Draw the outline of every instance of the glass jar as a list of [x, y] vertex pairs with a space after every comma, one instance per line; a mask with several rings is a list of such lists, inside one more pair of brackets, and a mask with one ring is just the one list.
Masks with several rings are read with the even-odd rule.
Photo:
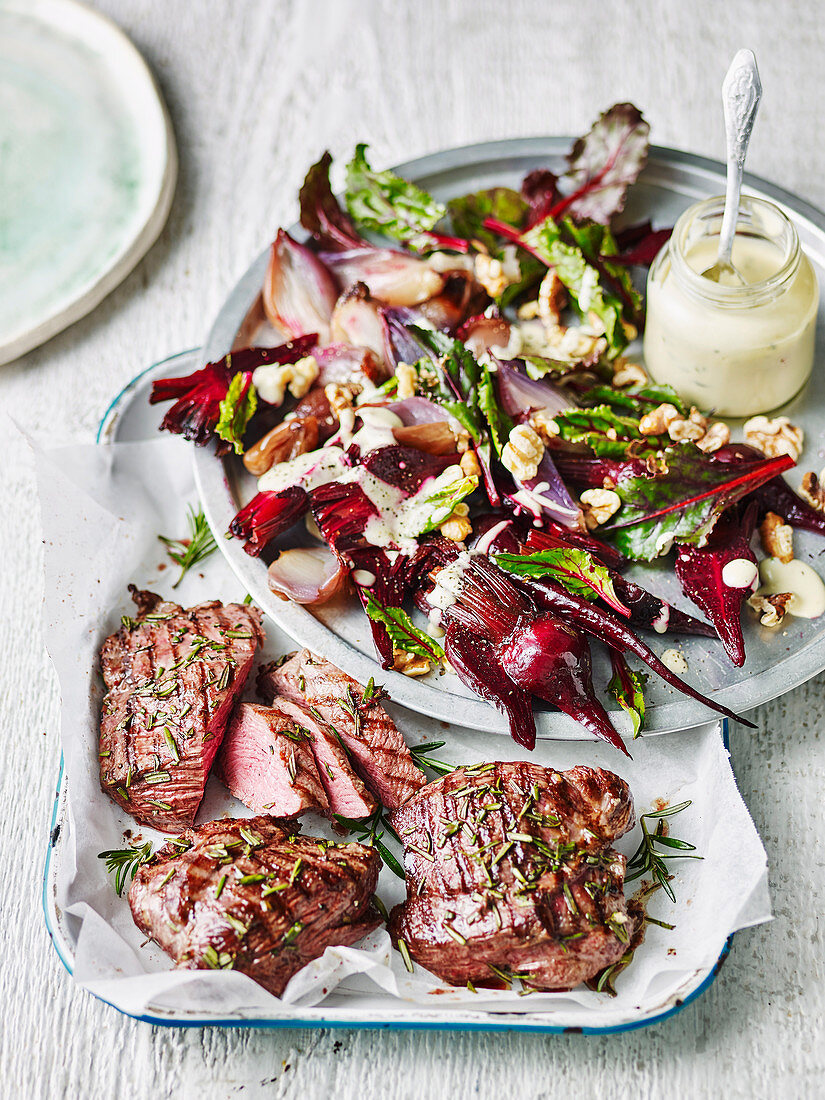
[[716, 263], [725, 197], [710, 198], [691, 207], [678, 218], [669, 242], [656, 257], [648, 276], [644, 355], [647, 368], [654, 381], [671, 384], [685, 401], [707, 412], [745, 417], [775, 409], [793, 397], [807, 381], [812, 370], [819, 289], [815, 271], [801, 248], [795, 227], [778, 207], [763, 199], [743, 195], [732, 253], [732, 263], [745, 280], [745, 285], [714, 282], [701, 274]]

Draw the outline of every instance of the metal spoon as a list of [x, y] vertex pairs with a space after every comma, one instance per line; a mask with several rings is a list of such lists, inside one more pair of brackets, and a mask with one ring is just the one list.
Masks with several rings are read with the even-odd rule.
[[724, 212], [719, 239], [719, 249], [716, 264], [702, 273], [703, 277], [716, 282], [724, 280], [729, 285], [745, 285], [745, 280], [732, 264], [731, 253], [737, 225], [744, 165], [748, 146], [762, 94], [762, 89], [755, 57], [752, 51], [743, 48], [735, 56], [725, 78], [722, 88], [727, 150], [727, 183]]

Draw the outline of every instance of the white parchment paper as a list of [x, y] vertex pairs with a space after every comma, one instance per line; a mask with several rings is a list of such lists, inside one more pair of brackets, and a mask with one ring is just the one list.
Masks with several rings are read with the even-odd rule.
[[[561, 769], [583, 762], [612, 769], [628, 780], [640, 813], [658, 799], [693, 802], [673, 823], [674, 834], [695, 844], [703, 859], [673, 862], [675, 905], [660, 891], [650, 904], [650, 914], [676, 926], [672, 932], [651, 924], [631, 966], [617, 978], [617, 998], [580, 988], [569, 993], [520, 996], [514, 992], [453, 989], [418, 967], [409, 975], [383, 929], [353, 947], [332, 948], [293, 978], [279, 1000], [241, 973], [176, 970], [154, 944], [147, 944], [133, 923], [126, 898], [117, 898], [98, 852], [124, 846], [125, 835], [162, 842], [163, 836], [138, 827], [100, 791], [98, 783], [98, 714], [103, 691], [97, 655], [102, 641], [132, 608], [126, 586], [132, 582], [188, 604], [205, 599], [241, 600], [245, 593], [218, 553], [170, 591], [179, 570], [166, 559], [157, 535], [184, 536], [186, 504], [196, 502], [188, 449], [179, 439], [160, 438], [156, 441], [35, 451], [45, 539], [44, 637], [59, 677], [62, 699], [61, 728], [68, 794], [59, 855], [52, 868], [55, 907], [72, 956], [75, 981], [132, 1015], [158, 1011], [176, 1016], [282, 1018], [316, 1005], [357, 1006], [396, 1014], [407, 1005], [425, 1006], [448, 1021], [451, 1011], [538, 1014], [549, 1023], [606, 1027], [647, 1015], [697, 987], [714, 966], [731, 932], [770, 919], [765, 852], [735, 783], [717, 722], [686, 732], [636, 740], [630, 762], [608, 747], [594, 742], [540, 742], [530, 759]], [[455, 763], [522, 758], [524, 752], [505, 736], [462, 729], [389, 707], [410, 744], [445, 739], [437, 757]], [[249, 813], [212, 777], [198, 819], [199, 823], [227, 813], [247, 817]], [[377, 891], [388, 908], [404, 898], [404, 884], [384, 868]], [[267, 618], [266, 660], [296, 646]], [[333, 836], [324, 820], [308, 814], [304, 832]], [[638, 843], [639, 827], [618, 846], [629, 855]]]

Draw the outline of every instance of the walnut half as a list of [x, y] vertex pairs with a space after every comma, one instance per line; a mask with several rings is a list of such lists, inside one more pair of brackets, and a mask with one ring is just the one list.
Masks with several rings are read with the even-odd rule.
[[803, 475], [800, 491], [800, 495], [815, 509], [820, 512], [825, 512], [825, 490], [814, 472], [808, 472]]
[[782, 518], [775, 513], [769, 511], [762, 522], [759, 529], [762, 546], [766, 554], [779, 560], [784, 563], [792, 561], [794, 557], [793, 538], [793, 528], [784, 522]]
[[428, 659], [402, 650], [395, 650], [393, 656], [393, 670], [401, 673], [407, 676], [414, 677], [426, 675], [430, 670], [430, 663]]
[[791, 592], [764, 595], [753, 595], [747, 601], [750, 606], [759, 613], [761, 626], [774, 627], [781, 625], [793, 596]]
[[581, 494], [580, 501], [583, 507], [585, 521], [588, 529], [592, 530], [605, 523], [621, 508], [621, 499], [616, 492], [608, 489], [589, 489]]
[[792, 424], [787, 417], [766, 418], [763, 414], [748, 419], [743, 426], [746, 441], [763, 452], [768, 457], [776, 457], [787, 454], [797, 462], [804, 446], [804, 433], [802, 428]]

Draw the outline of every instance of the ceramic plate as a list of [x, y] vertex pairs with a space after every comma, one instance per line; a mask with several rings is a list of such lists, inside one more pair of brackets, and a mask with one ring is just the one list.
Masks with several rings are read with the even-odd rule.
[[[227, 541], [223, 536], [237, 508], [254, 494], [255, 485], [237, 460], [216, 461], [210, 449], [194, 449], [195, 472], [206, 515], [231, 566], [258, 603], [297, 642], [323, 654], [361, 682], [379, 674], [394, 700], [416, 711], [479, 729], [506, 730], [505, 721], [492, 706], [469, 693], [452, 674], [416, 679], [378, 670], [367, 621], [356, 601], [323, 607], [315, 614], [300, 605], [282, 602], [268, 590], [266, 564], [245, 554], [239, 541]], [[747, 661], [742, 669], [733, 668], [719, 643], [700, 638], [646, 637], [658, 654], [677, 644], [689, 663], [686, 678], [706, 695], [740, 713], [782, 694], [825, 668], [825, 620], [790, 619], [787, 627], [774, 632], [759, 626], [752, 615], [746, 626]], [[399, 166], [399, 173], [420, 183], [440, 200], [497, 184], [517, 186], [527, 171], [542, 164], [558, 171], [572, 139], [561, 137], [496, 142], [450, 150]], [[724, 192], [725, 170], [720, 163], [654, 146], [646, 169], [630, 192], [626, 217], [629, 224], [650, 217], [656, 226], [672, 225], [682, 210], [695, 201]], [[821, 309], [817, 334], [819, 353], [812, 384], [783, 411], [806, 430], [807, 447], [790, 479], [798, 486], [802, 470], [822, 468], [825, 421], [825, 334]], [[262, 253], [236, 286], [220, 313], [203, 350], [203, 361], [214, 361], [229, 351], [243, 320], [260, 291], [269, 252]], [[797, 226], [802, 244], [820, 274], [825, 279], [825, 216], [790, 194], [756, 177], [746, 177], [746, 189], [780, 203]], [[674, 691], [653, 675], [648, 682], [648, 732], [661, 733], [693, 726], [712, 716], [704, 706]], [[632, 568], [627, 574], [676, 606], [690, 610], [669, 564], [663, 563]], [[583, 729], [561, 713], [547, 709], [537, 713], [538, 736], [564, 738], [584, 737]], [[797, 557], [819, 567], [825, 542], [818, 536], [800, 532], [795, 535]], [[594, 645], [594, 680], [602, 696], [610, 675], [607, 657]], [[630, 731], [626, 715], [613, 709], [611, 716], [622, 734]]]
[[72, 0], [0, 0], [0, 333], [0, 364], [17, 358], [92, 310], [132, 269], [156, 239], [169, 213], [177, 172], [177, 156], [170, 120], [150, 71], [133, 45], [111, 21]]

